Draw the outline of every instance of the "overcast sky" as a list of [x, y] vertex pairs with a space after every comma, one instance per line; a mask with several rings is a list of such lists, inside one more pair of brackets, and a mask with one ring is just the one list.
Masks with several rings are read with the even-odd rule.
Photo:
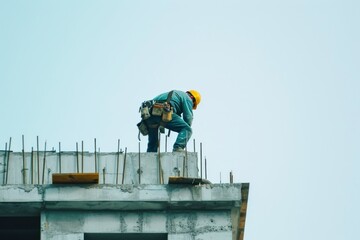
[[[85, 150], [93, 151], [95, 137], [102, 152], [117, 150], [117, 140], [131, 152], [138, 152], [138, 144], [136, 123], [141, 119], [138, 110], [140, 103], [160, 93], [174, 89], [182, 90], [197, 89], [202, 95], [202, 101], [194, 113], [193, 132], [188, 148], [193, 151], [193, 139], [198, 152], [201, 144], [208, 166], [208, 179], [214, 183], [229, 181], [229, 172], [233, 171], [235, 182], [250, 182], [250, 187], [245, 240], [349, 240], [360, 239], [360, 152], [360, 73], [360, 1], [349, 0], [199, 1], [96, 1], [86, 0], [40, 1], [0, 0], [0, 7], [0, 150], [12, 137], [12, 151], [22, 151], [21, 137], [25, 135], [25, 150], [29, 151], [36, 146], [36, 138], [57, 150], [60, 141], [63, 150], [75, 150], [76, 142], [84, 141]], [[147, 139], [143, 137], [140, 142], [142, 151], [146, 150]], [[175, 141], [176, 132], [168, 140], [169, 146]]]

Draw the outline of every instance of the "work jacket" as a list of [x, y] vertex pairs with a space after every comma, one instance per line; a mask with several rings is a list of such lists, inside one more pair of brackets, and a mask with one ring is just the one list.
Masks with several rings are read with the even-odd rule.
[[[186, 92], [177, 90], [173, 90], [172, 99], [171, 97], [170, 104], [173, 109], [173, 113], [174, 113], [181, 117], [182, 116], [185, 122], [190, 126], [192, 125], [193, 118], [193, 114], [192, 110], [193, 106], [193, 102], [192, 100]], [[167, 99], [169, 92], [167, 92], [159, 95], [154, 98], [153, 100], [160, 102], [165, 102]]]

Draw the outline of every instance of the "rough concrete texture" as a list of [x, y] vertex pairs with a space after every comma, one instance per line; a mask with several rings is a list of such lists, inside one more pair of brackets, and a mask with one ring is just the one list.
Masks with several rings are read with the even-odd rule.
[[163, 184], [151, 185], [147, 184], [135, 185], [104, 185], [94, 184], [92, 185], [25, 185], [0, 185], [0, 216], [19, 216], [30, 215], [34, 216], [41, 215], [41, 239], [61, 239], [65, 240], [84, 239], [85, 233], [115, 233], [119, 234], [130, 233], [139, 234], [143, 237], [147, 233], [166, 233], [169, 240], [176, 239], [180, 240], [189, 239], [235, 239], [234, 229], [237, 229], [239, 219], [234, 217], [233, 211], [239, 211], [242, 202], [241, 195], [243, 184], [183, 185], [173, 185]]
[[234, 207], [239, 207], [241, 200], [241, 196], [242, 184], [223, 184], [201, 185], [194, 186], [190, 185], [169, 185], [165, 184], [159, 185], [124, 185], [120, 186], [112, 185], [102, 185], [95, 184], [91, 185], [44, 185], [23, 187], [23, 185], [6, 185], [0, 186], [0, 216], [6, 216], [10, 213], [15, 214], [21, 214], [31, 203], [33, 215], [38, 215], [43, 210], [60, 210], [65, 209], [70, 210], [109, 210], [114, 211], [121, 210], [125, 211], [142, 210], [158, 210], [171, 209], [175, 210], [192, 209], [230, 209]]
[[[11, 152], [10, 155], [0, 152], [0, 184], [52, 184], [52, 174], [55, 173], [99, 172], [99, 184], [122, 184], [123, 174], [124, 176], [124, 184], [142, 184], [159, 184], [161, 177], [166, 185], [169, 176], [175, 176], [198, 177], [198, 165], [197, 153], [192, 152], [176, 153], [161, 153], [160, 156], [162, 175], [159, 174], [159, 155], [156, 153], [126, 153], [96, 153], [95, 159], [95, 153], [83, 152], [63, 152], [59, 153], [54, 151], [52, 152], [32, 152], [26, 152], [24, 155], [20, 152]], [[140, 172], [139, 169], [139, 159], [140, 161]], [[139, 171], [141, 174], [139, 180]]]
[[[126, 153], [125, 175], [123, 170], [125, 154], [109, 153], [97, 153], [95, 166], [95, 155], [88, 153], [83, 155], [74, 153], [60, 153], [52, 152], [46, 153], [45, 167], [43, 169], [44, 157], [42, 152], [38, 162], [36, 154], [26, 153], [24, 159], [22, 153], [11, 153], [8, 162], [8, 156], [1, 152], [0, 157], [0, 183], [0, 217], [17, 216], [41, 216], [41, 240], [86, 240], [115, 239], [136, 240], [140, 239], [181, 240], [242, 240], [246, 214], [248, 184], [205, 184], [201, 185], [181, 184], [167, 184], [169, 176], [185, 176], [197, 178], [199, 174], [197, 153], [160, 153], [162, 175], [159, 175], [159, 161], [158, 154], [152, 153]], [[61, 173], [67, 173], [82, 172], [82, 162], [84, 162], [84, 172], [93, 172], [97, 170], [100, 175], [100, 184], [71, 184], [67, 185], [51, 184], [51, 173], [60, 173], [60, 156], [61, 158]], [[164, 185], [159, 183], [162, 176]], [[139, 172], [141, 173], [141, 180], [139, 185]], [[27, 176], [22, 175], [24, 168]], [[139, 155], [141, 163], [139, 171]], [[119, 182], [115, 184], [117, 175]], [[124, 184], [121, 182], [124, 175]], [[44, 185], [42, 181], [44, 175]]]
[[198, 211], [167, 211], [126, 212], [122, 211], [101, 212], [91, 211], [82, 212], [76, 211], [71, 212], [63, 211], [44, 211], [42, 214], [42, 222], [41, 229], [42, 239], [57, 239], [61, 235], [66, 236], [68, 235], [72, 237], [78, 234], [85, 233], [145, 233], [167, 233], [170, 240], [176, 239], [180, 240], [189, 239], [231, 239], [232, 232], [232, 227], [230, 211], [212, 211], [208, 210]]

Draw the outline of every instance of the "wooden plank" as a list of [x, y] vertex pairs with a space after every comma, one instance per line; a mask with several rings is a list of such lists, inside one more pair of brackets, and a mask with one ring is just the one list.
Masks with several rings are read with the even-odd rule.
[[188, 184], [192, 185], [205, 184], [210, 184], [212, 183], [208, 180], [207, 179], [195, 178], [182, 177], [170, 176], [169, 179], [168, 183], [171, 184]]
[[238, 224], [238, 231], [237, 233], [238, 235], [236, 239], [239, 240], [243, 240], [244, 238], [245, 225], [246, 219], [247, 208], [249, 189], [249, 183], [244, 183], [242, 184], [241, 193], [241, 206], [239, 210], [240, 212], [240, 216]]
[[99, 182], [99, 173], [54, 173], [56, 174], [52, 174], [52, 183], [55, 184], [74, 184], [81, 183], [94, 184], [98, 184]]

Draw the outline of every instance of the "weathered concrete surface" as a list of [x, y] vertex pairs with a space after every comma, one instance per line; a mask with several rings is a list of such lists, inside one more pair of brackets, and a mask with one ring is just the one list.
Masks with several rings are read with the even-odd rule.
[[6, 185], [0, 186], [0, 216], [18, 216], [31, 215], [36, 216], [41, 215], [41, 239], [62, 240], [84, 239], [85, 233], [137, 233], [141, 234], [152, 233], [167, 233], [167, 240], [204, 239], [238, 239], [240, 211], [243, 202], [242, 191], [248, 184], [236, 184], [182, 185], [170, 185], [166, 184], [150, 185], [146, 184], [136, 185], [131, 184], [123, 185]]
[[151, 210], [174, 209], [230, 209], [234, 207], [239, 207], [241, 200], [241, 192], [242, 184], [223, 184], [201, 185], [196, 186], [188, 185], [167, 185], [164, 184], [160, 185], [77, 185], [73, 186], [65, 185], [42, 185], [34, 186], [10, 185], [0, 186], [0, 215], [6, 216], [10, 213], [15, 214], [20, 214], [30, 206], [34, 214], [39, 214], [41, 210], [47, 209], [50, 210], [64, 209], [85, 210]]
[[[84, 152], [60, 152], [34, 152], [28, 152], [24, 153], [24, 158], [22, 152], [11, 152], [10, 155], [0, 152], [0, 184], [52, 184], [52, 174], [56, 173], [99, 172], [99, 184], [121, 184], [124, 176], [124, 184], [160, 184], [160, 178], [164, 179], [162, 183], [166, 184], [169, 176], [180, 176], [197, 177], [199, 174], [197, 153], [192, 152], [182, 153], [160, 153], [160, 159], [161, 163], [159, 166], [159, 155], [156, 153], [127, 153], [125, 158], [125, 153], [96, 153], [96, 158], [94, 153]], [[161, 176], [160, 174], [159, 167], [161, 167]], [[139, 180], [139, 171], [141, 174]], [[124, 161], [125, 163], [125, 172], [124, 169]]]
[[76, 239], [83, 239], [81, 234], [88, 233], [168, 233], [168, 240], [203, 239], [232, 239], [232, 225], [229, 211], [173, 211], [165, 210], [167, 211], [126, 212], [110, 211], [112, 212], [82, 211], [75, 211], [71, 212], [63, 211], [44, 211], [41, 216], [42, 220], [41, 231], [42, 239], [71, 239], [75, 236], [80, 237]]
[[[26, 153], [24, 159], [22, 153], [10, 153], [9, 162], [4, 154], [0, 152], [0, 216], [41, 216], [41, 239], [62, 240], [99, 240], [102, 234], [109, 234], [110, 239], [121, 239], [121, 234], [135, 234], [133, 240], [147, 238], [146, 234], [155, 233], [163, 239], [174, 240], [217, 240], [222, 239], [243, 240], [246, 214], [249, 183], [191, 185], [167, 184], [169, 176], [184, 176], [197, 178], [199, 175], [197, 153], [160, 153], [160, 165], [158, 154], [154, 153], [128, 153], [126, 156], [125, 173], [123, 169], [126, 155], [114, 153], [97, 153], [95, 162], [95, 155], [88, 153], [61, 153], [51, 152], [46, 154], [45, 169], [42, 152], [37, 160], [36, 153]], [[75, 184], [65, 185], [51, 184], [52, 173], [60, 173], [60, 156], [61, 158], [61, 173], [82, 172], [82, 163], [84, 163], [84, 172], [100, 172], [100, 184]], [[139, 168], [139, 155], [142, 163]], [[121, 183], [124, 176], [124, 184]], [[141, 178], [139, 182], [139, 172]]]

